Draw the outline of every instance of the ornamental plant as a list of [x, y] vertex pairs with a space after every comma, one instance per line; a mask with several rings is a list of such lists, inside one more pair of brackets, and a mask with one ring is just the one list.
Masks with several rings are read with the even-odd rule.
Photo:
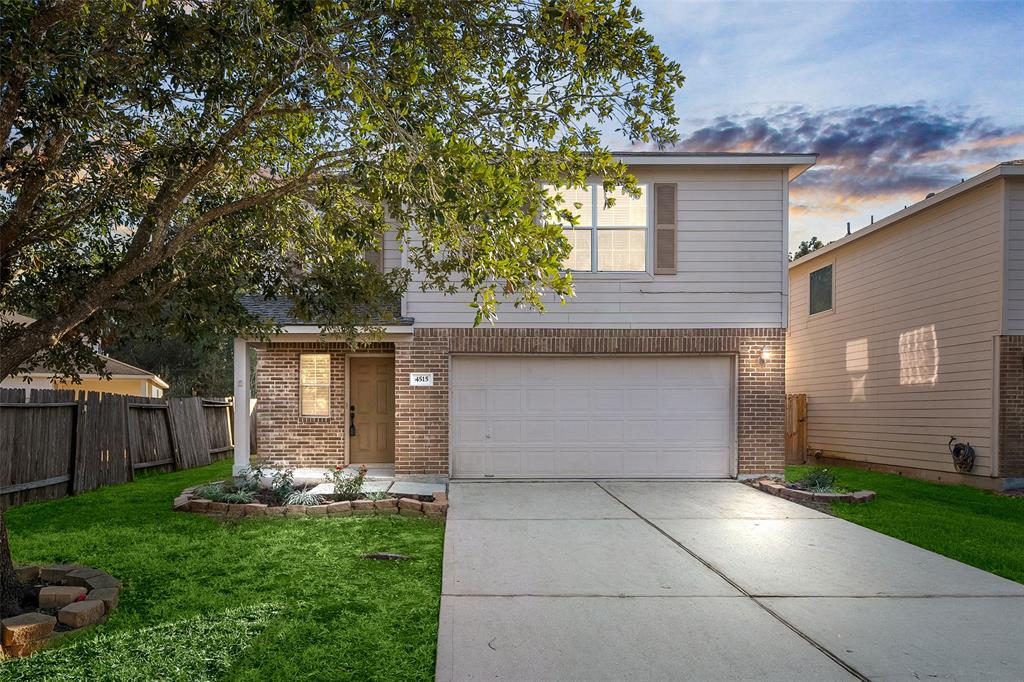
[[342, 466], [337, 466], [324, 476], [325, 482], [333, 484], [335, 497], [340, 500], [352, 500], [359, 499], [362, 493], [362, 489], [367, 471], [365, 466], [361, 465], [355, 474], [347, 473]]

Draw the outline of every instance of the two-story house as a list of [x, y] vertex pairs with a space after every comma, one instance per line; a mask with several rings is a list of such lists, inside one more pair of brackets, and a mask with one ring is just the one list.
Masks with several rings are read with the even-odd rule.
[[[287, 302], [250, 300], [250, 307], [283, 325], [282, 333], [257, 346], [255, 421], [260, 458], [297, 467], [393, 463], [396, 474], [438, 474], [461, 478], [723, 478], [782, 471], [784, 457], [785, 345], [787, 310], [788, 183], [814, 163], [814, 154], [621, 153], [643, 190], [641, 198], [618, 196], [614, 207], [606, 208], [600, 182], [565, 196], [568, 204], [583, 204], [579, 224], [565, 233], [574, 247], [565, 265], [572, 273], [577, 295], [564, 306], [553, 305], [544, 313], [501, 305], [497, 324], [475, 327], [470, 298], [420, 290], [415, 273], [398, 318], [372, 344], [354, 348], [322, 338], [318, 327], [293, 318]], [[235, 343], [236, 469], [249, 464], [249, 341], [240, 338]], [[404, 264], [399, 245], [389, 238], [382, 254], [385, 269]]]
[[[1024, 160], [999, 164], [795, 261], [789, 268], [791, 295], [786, 359], [788, 392], [807, 394], [808, 446], [821, 462], [846, 463], [928, 479], [991, 488], [1024, 487]], [[953, 456], [956, 443], [972, 447], [974, 458]]]

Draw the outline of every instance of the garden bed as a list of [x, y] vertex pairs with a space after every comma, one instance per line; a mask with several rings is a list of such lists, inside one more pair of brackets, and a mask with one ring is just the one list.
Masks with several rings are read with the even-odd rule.
[[336, 467], [317, 489], [327, 486], [331, 492], [318, 492], [306, 486], [296, 484], [290, 469], [276, 471], [268, 478], [260, 468], [247, 470], [236, 479], [187, 488], [174, 500], [173, 509], [224, 517], [275, 516], [299, 517], [304, 516], [393, 514], [442, 518], [446, 517], [448, 505], [446, 493], [438, 492], [431, 495], [394, 495], [381, 491], [367, 491], [363, 489], [366, 471], [364, 466], [355, 474], [346, 473], [342, 467]]
[[852, 491], [836, 485], [836, 476], [826, 468], [816, 468], [810, 470], [802, 477], [794, 481], [780, 481], [770, 478], [759, 479], [753, 485], [761, 490], [798, 503], [822, 503], [841, 502], [855, 504], [867, 503], [875, 498], [875, 492], [868, 490]]
[[103, 622], [117, 605], [122, 583], [103, 571], [79, 565], [53, 564], [43, 566], [33, 565], [17, 567], [16, 571], [25, 591], [21, 606], [26, 610], [21, 614], [0, 620], [0, 657], [20, 658], [34, 653], [65, 633]]

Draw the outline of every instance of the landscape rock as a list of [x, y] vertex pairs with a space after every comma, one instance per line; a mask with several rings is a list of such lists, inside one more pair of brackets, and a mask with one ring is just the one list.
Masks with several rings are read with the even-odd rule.
[[208, 500], [202, 499], [191, 499], [188, 503], [188, 511], [203, 513], [209, 511], [209, 505], [212, 503]]
[[15, 567], [15, 572], [19, 581], [30, 584], [36, 582], [40, 576], [40, 567], [36, 565], [30, 565]]
[[327, 513], [331, 515], [348, 515], [352, 513], [351, 501], [341, 501], [339, 502], [334, 502], [327, 505]]
[[40, 608], [60, 608], [72, 603], [87, 593], [87, 588], [80, 586], [48, 586], [41, 589], [39, 595], [39, 604]]
[[265, 514], [268, 516], [284, 517], [286, 513], [286, 507], [266, 507]]
[[67, 573], [64, 579], [64, 584], [85, 587], [88, 585], [87, 580], [103, 574], [102, 571], [92, 568], [83, 568]]
[[306, 516], [307, 511], [307, 507], [303, 505], [288, 505], [285, 507], [285, 516], [292, 517], [302, 517]]
[[374, 509], [374, 501], [370, 500], [355, 500], [351, 502], [352, 512], [355, 514], [365, 515], [366, 514], [372, 514]]
[[5, 647], [15, 647], [29, 643], [44, 640], [50, 636], [57, 622], [56, 617], [36, 612], [31, 612], [4, 619], [0, 622], [0, 640]]
[[442, 517], [445, 515], [447, 506], [437, 502], [423, 502], [422, 506], [424, 514], [431, 517]]
[[57, 616], [59, 622], [73, 628], [79, 628], [99, 622], [105, 614], [105, 604], [100, 600], [88, 600], [72, 603], [60, 609]]
[[409, 498], [401, 498], [398, 502], [398, 506], [400, 510], [405, 510], [420, 513], [422, 512], [422, 502]]
[[328, 505], [312, 505], [307, 507], [306, 513], [309, 515], [318, 516], [327, 514], [327, 509]]
[[117, 606], [119, 597], [119, 590], [116, 588], [98, 588], [88, 592], [85, 600], [100, 601], [104, 604], [105, 613], [109, 614]]
[[375, 500], [374, 503], [374, 509], [379, 511], [396, 510], [398, 506], [398, 500], [394, 498], [385, 498], [387, 499]]
[[266, 504], [258, 503], [250, 503], [242, 505], [245, 516], [265, 516], [268, 507]]
[[121, 581], [105, 573], [101, 573], [101, 574], [86, 580], [87, 587], [91, 590], [95, 589], [114, 588], [119, 590], [122, 586]]
[[876, 495], [874, 491], [868, 490], [864, 490], [860, 491], [857, 491], [852, 494], [852, 503], [863, 503], [868, 502], [874, 499]]
[[231, 505], [221, 502], [217, 502], [209, 501], [206, 511], [209, 512], [226, 512]]
[[40, 578], [47, 583], [56, 584], [62, 583], [67, 574], [76, 570], [84, 568], [84, 566], [72, 564], [55, 564], [41, 567], [40, 574]]

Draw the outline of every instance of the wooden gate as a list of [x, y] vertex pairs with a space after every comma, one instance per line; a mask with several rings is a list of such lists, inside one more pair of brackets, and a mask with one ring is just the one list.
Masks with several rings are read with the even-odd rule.
[[785, 464], [802, 464], [806, 461], [807, 447], [807, 398], [805, 394], [788, 394], [786, 402], [785, 433]]

